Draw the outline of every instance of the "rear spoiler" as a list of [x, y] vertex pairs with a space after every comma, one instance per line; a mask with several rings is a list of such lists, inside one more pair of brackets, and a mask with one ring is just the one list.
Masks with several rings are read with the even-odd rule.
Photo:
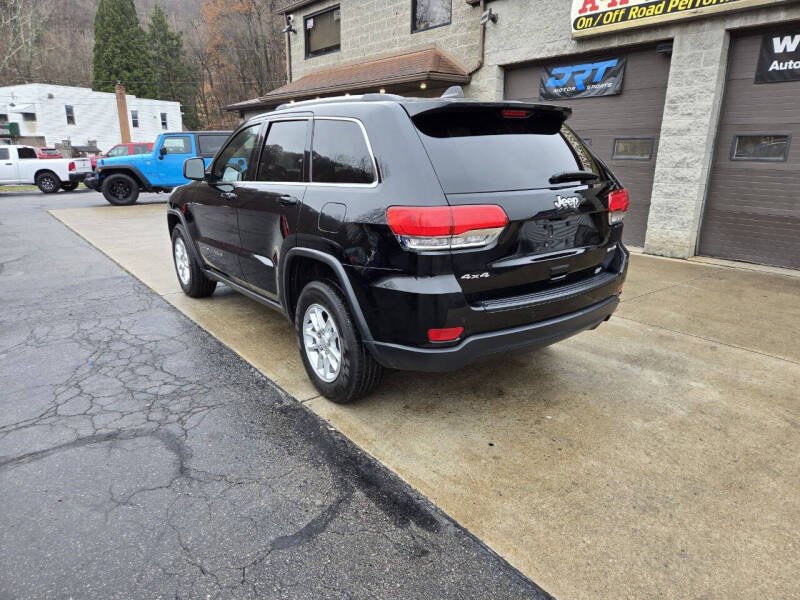
[[555, 115], [560, 115], [563, 123], [572, 115], [572, 109], [568, 107], [535, 103], [528, 103], [516, 101], [494, 102], [465, 99], [457, 99], [437, 98], [428, 100], [411, 100], [400, 103], [411, 117], [426, 112], [473, 110], [477, 108], [493, 109], [526, 110], [533, 112], [543, 112]]
[[429, 100], [413, 100], [400, 103], [412, 119], [424, 115], [425, 120], [440, 114], [468, 113], [485, 110], [490, 111], [511, 111], [516, 112], [523, 111], [531, 113], [526, 118], [535, 118], [542, 133], [549, 134], [557, 134], [565, 122], [572, 114], [572, 109], [567, 107], [534, 103], [527, 103], [514, 101], [498, 102], [491, 102], [463, 99], [438, 98]]

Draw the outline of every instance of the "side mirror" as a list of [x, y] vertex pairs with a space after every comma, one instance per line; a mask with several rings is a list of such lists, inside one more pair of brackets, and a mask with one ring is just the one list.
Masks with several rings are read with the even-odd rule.
[[159, 151], [160, 157], [161, 158], [162, 158], [167, 154], [167, 150], [165, 146], [162, 146]]
[[205, 164], [203, 158], [197, 157], [186, 159], [183, 166], [183, 174], [185, 178], [190, 180], [201, 181], [205, 179]]

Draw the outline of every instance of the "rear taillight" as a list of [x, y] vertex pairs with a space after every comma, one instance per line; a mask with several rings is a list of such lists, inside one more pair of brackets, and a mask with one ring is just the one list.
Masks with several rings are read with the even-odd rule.
[[437, 250], [475, 248], [488, 245], [495, 241], [508, 223], [508, 219], [502, 208], [496, 205], [461, 205], [438, 207], [415, 207], [397, 206], [387, 208], [387, 221], [390, 228], [404, 247], [411, 250]]
[[430, 329], [428, 331], [428, 339], [432, 342], [453, 341], [459, 338], [459, 336], [463, 333], [464, 327], [454, 327], [452, 328]]
[[68, 166], [68, 170], [71, 171], [75, 171], [76, 169], [76, 167], [75, 162], [70, 162]]
[[623, 189], [611, 191], [608, 196], [609, 218], [609, 222], [611, 225], [622, 222], [629, 205], [629, 196], [627, 190]]

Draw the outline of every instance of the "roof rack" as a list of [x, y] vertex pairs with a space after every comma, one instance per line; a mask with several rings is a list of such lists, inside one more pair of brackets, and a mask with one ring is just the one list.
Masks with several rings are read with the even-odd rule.
[[290, 108], [294, 108], [325, 104], [347, 102], [364, 102], [387, 101], [405, 101], [409, 98], [395, 94], [368, 93], [360, 95], [336, 96], [285, 103], [276, 107], [276, 111]]

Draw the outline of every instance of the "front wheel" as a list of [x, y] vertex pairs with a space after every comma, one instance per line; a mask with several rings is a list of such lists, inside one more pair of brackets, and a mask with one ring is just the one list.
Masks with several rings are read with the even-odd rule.
[[214, 292], [217, 282], [208, 278], [203, 272], [202, 268], [188, 250], [189, 237], [181, 225], [177, 225], [173, 230], [171, 238], [172, 242], [174, 264], [181, 288], [186, 295], [196, 298], [208, 297]]
[[347, 307], [339, 290], [328, 282], [316, 281], [306, 285], [300, 296], [296, 310], [295, 323], [301, 357], [309, 378], [322, 395], [335, 402], [344, 404], [353, 402], [373, 392], [379, 384], [382, 373], [382, 369], [363, 344]]
[[40, 191], [47, 194], [56, 192], [61, 188], [62, 183], [58, 177], [53, 172], [48, 171], [38, 174], [35, 179], [35, 182]]
[[134, 204], [138, 198], [139, 192], [139, 188], [138, 184], [133, 178], [126, 174], [122, 173], [117, 173], [106, 177], [102, 185], [102, 192], [106, 200], [113, 205], [120, 206], [125, 206]]
[[74, 182], [70, 181], [72, 182], [63, 182], [61, 185], [61, 189], [66, 192], [71, 192], [75, 190], [78, 186], [79, 184], [78, 182]]

